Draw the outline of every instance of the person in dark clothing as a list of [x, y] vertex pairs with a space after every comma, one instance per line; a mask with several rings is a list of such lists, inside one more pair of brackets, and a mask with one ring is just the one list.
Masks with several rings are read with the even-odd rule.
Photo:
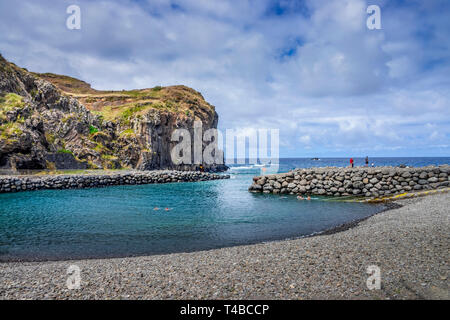
[[369, 161], [368, 156], [366, 156], [365, 161], [365, 166], [368, 167], [369, 165]]

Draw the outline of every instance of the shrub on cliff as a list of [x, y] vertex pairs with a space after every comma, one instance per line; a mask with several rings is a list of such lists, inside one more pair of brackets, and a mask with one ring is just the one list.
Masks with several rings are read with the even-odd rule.
[[56, 152], [60, 153], [64, 153], [71, 154], [73, 155], [73, 152], [70, 150], [64, 149], [60, 149]]
[[92, 125], [91, 126], [90, 124], [89, 129], [90, 134], [94, 134], [98, 132], [100, 131], [95, 127]]
[[8, 93], [3, 95], [0, 95], [0, 122], [4, 122], [8, 121], [6, 116], [7, 112], [12, 111], [15, 109], [21, 109], [26, 105], [23, 101], [23, 97], [13, 93]]

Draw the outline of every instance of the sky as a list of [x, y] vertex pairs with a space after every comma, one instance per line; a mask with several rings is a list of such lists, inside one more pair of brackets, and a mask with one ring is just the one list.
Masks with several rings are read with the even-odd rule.
[[[31, 71], [65, 74], [84, 80], [97, 89], [119, 90], [183, 84], [200, 91], [208, 102], [217, 108], [220, 130], [234, 129], [244, 133], [263, 128], [280, 130], [280, 157], [450, 156], [450, 1], [426, 0], [395, 1], [383, 0], [150, 0], [97, 1], [75, 0], [0, 0], [0, 53], [9, 60]], [[78, 5], [81, 10], [81, 30], [71, 30], [66, 27], [68, 5]], [[365, 11], [370, 4], [380, 6], [381, 29], [368, 30], [366, 21], [370, 15]]]

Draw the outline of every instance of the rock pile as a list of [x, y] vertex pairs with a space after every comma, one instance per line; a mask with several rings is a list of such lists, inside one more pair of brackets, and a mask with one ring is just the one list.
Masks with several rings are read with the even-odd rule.
[[112, 186], [117, 185], [132, 185], [177, 182], [191, 182], [224, 179], [228, 179], [230, 175], [216, 174], [203, 172], [183, 171], [137, 171], [107, 174], [66, 175], [32, 176], [0, 176], [0, 193], [37, 190], [46, 189], [71, 189]]
[[383, 167], [371, 168], [364, 167], [356, 168], [339, 168], [335, 167], [302, 169], [297, 169], [287, 173], [255, 177], [254, 182], [250, 187], [248, 191], [278, 194], [301, 194], [331, 196], [355, 196], [376, 197], [397, 194], [415, 190], [428, 190], [448, 187], [450, 184], [449, 171], [450, 173], [450, 166], [444, 165], [439, 167], [433, 166], [414, 168]]

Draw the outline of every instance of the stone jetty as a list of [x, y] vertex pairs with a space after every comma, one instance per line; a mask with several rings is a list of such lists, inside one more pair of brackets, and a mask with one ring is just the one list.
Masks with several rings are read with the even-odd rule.
[[64, 175], [48, 175], [38, 176], [34, 175], [20, 176], [0, 176], [0, 193], [38, 190], [47, 189], [68, 189], [91, 188], [119, 185], [134, 185], [164, 183], [205, 181], [209, 180], [228, 179], [230, 175], [190, 171], [174, 171], [165, 170], [161, 171], [134, 171], [115, 173]]
[[331, 196], [353, 196], [376, 197], [393, 195], [413, 191], [445, 188], [450, 185], [450, 165], [443, 165], [441, 166], [433, 166], [409, 168], [391, 167], [378, 167], [374, 168], [368, 167], [344, 168], [331, 167], [321, 168], [299, 169], [294, 170], [287, 173], [254, 177], [253, 184], [249, 187], [249, 191], [278, 194], [297, 194]]

